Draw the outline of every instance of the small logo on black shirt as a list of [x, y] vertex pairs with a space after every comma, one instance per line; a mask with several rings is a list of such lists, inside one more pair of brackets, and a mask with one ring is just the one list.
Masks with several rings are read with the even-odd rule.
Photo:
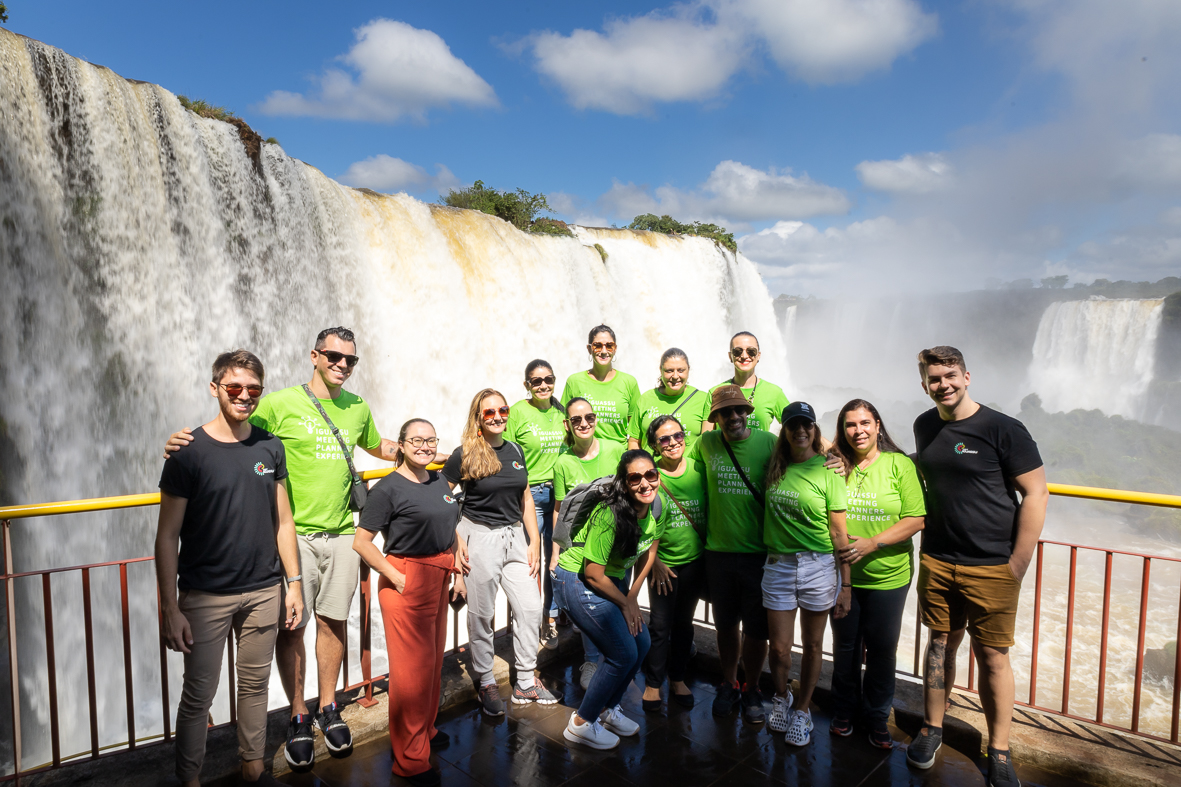
[[523, 465], [517, 461], [514, 460], [512, 463], [513, 468], [519, 470], [525, 469], [524, 465]]
[[961, 442], [955, 445], [954, 449], [957, 454], [962, 455], [966, 454], [973, 455], [978, 454], [978, 451], [968, 449], [965, 443]]
[[455, 503], [455, 499], [453, 496], [445, 494], [443, 497], [443, 499], [446, 503], [451, 504]]
[[257, 462], [254, 467], [254, 471], [257, 475], [262, 476], [268, 474], [272, 474], [276, 471], [273, 469], [268, 469], [263, 462]]

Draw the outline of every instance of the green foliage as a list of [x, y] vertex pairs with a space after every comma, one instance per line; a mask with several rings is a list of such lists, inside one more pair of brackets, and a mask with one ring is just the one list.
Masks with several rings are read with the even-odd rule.
[[688, 224], [683, 223], [674, 219], [669, 215], [657, 216], [651, 213], [636, 216], [627, 228], [635, 230], [644, 230], [673, 235], [691, 235], [710, 238], [733, 252], [737, 253], [737, 246], [733, 233], [727, 232], [726, 228], [714, 224], [699, 222]]
[[472, 186], [460, 190], [450, 189], [448, 194], [440, 199], [440, 204], [452, 207], [476, 210], [495, 216], [509, 222], [522, 231], [552, 235], [573, 236], [565, 223], [539, 214], [552, 211], [544, 194], [532, 194], [519, 188], [515, 191], [501, 191], [486, 186], [478, 179]]
[[202, 100], [193, 100], [183, 95], [178, 95], [177, 97], [182, 106], [186, 109], [202, 117], [223, 121], [227, 121], [238, 118], [233, 112], [221, 106], [214, 106]]
[[1058, 275], [1060, 276], [1047, 277], [1040, 280], [1042, 287], [1052, 289], [1061, 289], [1065, 287], [1069, 279], [1068, 275]]
[[608, 253], [602, 245], [596, 242], [593, 247], [597, 250], [600, 255], [603, 262], [605, 263], [609, 257]]
[[0, 23], [7, 23], [9, 18], [7, 12], [6, 4], [4, 2], [0, 2]]
[[279, 141], [274, 137], [268, 137], [265, 141], [265, 143], [279, 145]]

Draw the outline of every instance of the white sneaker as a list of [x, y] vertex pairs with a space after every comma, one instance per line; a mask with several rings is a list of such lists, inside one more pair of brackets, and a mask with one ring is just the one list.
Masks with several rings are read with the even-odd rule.
[[566, 740], [602, 750], [608, 750], [617, 747], [619, 743], [619, 737], [606, 729], [597, 720], [578, 725], [574, 721], [576, 714], [572, 712], [564, 732], [564, 736]]
[[796, 746], [804, 746], [810, 743], [810, 733], [814, 727], [810, 711], [800, 710], [792, 710], [790, 714], [790, 718], [785, 737], [785, 743]]
[[585, 662], [580, 668], [580, 685], [584, 691], [588, 689], [592, 678], [597, 670], [599, 665], [595, 662]]
[[768, 723], [770, 729], [775, 732], [786, 732], [788, 728], [791, 708], [792, 697], [790, 689], [786, 698], [780, 697], [776, 695], [772, 699], [772, 708]]
[[621, 707], [617, 705], [602, 712], [599, 718], [603, 726], [617, 735], [623, 737], [632, 736], [638, 733], [640, 725], [623, 714]]

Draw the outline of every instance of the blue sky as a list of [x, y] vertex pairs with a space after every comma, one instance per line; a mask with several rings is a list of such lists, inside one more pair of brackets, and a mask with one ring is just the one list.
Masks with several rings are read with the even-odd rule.
[[640, 211], [715, 221], [735, 229], [773, 292], [830, 295], [853, 288], [899, 289], [980, 287], [986, 280], [1066, 274], [1083, 283], [1097, 277], [1150, 279], [1181, 273], [1181, 97], [1171, 82], [1181, 70], [1181, 4], [1171, 0], [1023, 0], [933, 3], [928, 0], [707, 0], [682, 4], [622, 3], [351, 2], [335, 8], [306, 2], [180, 4], [11, 0], [9, 28], [134, 78], [231, 108], [286, 151], [344, 182], [436, 200], [439, 189], [480, 179], [492, 186], [546, 192], [561, 217], [584, 224], [625, 224]]

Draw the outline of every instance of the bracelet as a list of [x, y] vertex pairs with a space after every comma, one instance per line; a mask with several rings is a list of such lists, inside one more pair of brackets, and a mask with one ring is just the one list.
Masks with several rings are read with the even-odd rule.
[[850, 588], [853, 586], [850, 584], [846, 583], [842, 583], [841, 586], [843, 588]]
[[301, 581], [302, 579], [302, 574], [298, 574], [292, 577], [287, 577], [286, 580], [288, 584]]

